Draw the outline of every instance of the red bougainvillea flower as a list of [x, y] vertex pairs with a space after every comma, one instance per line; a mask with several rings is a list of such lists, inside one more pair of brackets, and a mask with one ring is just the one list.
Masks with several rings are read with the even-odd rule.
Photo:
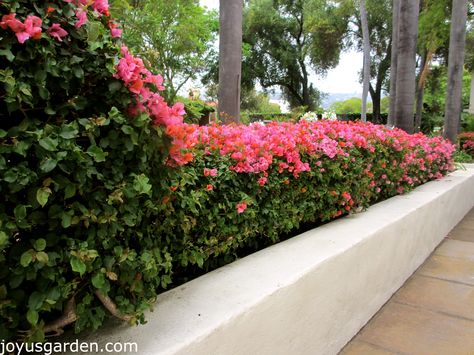
[[213, 185], [212, 184], [208, 184], [206, 187], [207, 192], [208, 191], [212, 191], [213, 189]]
[[241, 202], [236, 205], [237, 213], [240, 214], [244, 212], [247, 208], [247, 203], [245, 202]]
[[62, 38], [63, 38], [68, 35], [68, 32], [61, 28], [60, 24], [56, 23], [54, 23], [47, 31], [50, 36], [61, 42], [62, 42]]

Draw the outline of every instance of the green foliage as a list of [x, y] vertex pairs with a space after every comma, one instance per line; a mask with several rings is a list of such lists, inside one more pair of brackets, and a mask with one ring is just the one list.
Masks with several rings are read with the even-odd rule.
[[205, 69], [210, 58], [214, 57], [214, 49], [213, 45], [218, 31], [218, 19], [215, 11], [208, 11], [203, 8], [195, 0], [149, 0], [143, 1], [121, 0], [112, 0], [112, 13], [121, 22], [124, 29], [123, 39], [130, 49], [137, 54], [156, 72], [162, 73], [166, 89], [164, 97], [173, 102], [177, 93], [181, 87], [191, 79], [195, 79]]
[[199, 124], [201, 120], [210, 113], [215, 111], [214, 107], [210, 106], [203, 101], [198, 99], [190, 99], [182, 97], [177, 97], [178, 101], [183, 103], [185, 106], [186, 115], [184, 117], [185, 122], [193, 124]]
[[[338, 114], [359, 113], [361, 112], [362, 102], [361, 98], [356, 97], [355, 97], [342, 101], [338, 101], [331, 104], [330, 109], [334, 111]], [[372, 111], [372, 103], [368, 101], [367, 107], [367, 111], [370, 112]]]
[[[143, 321], [143, 312], [150, 304], [158, 289], [166, 287], [170, 283], [171, 259], [169, 252], [156, 237], [160, 178], [164, 171], [162, 161], [167, 148], [161, 130], [152, 127], [148, 116], [142, 115], [132, 119], [124, 114], [130, 102], [130, 94], [120, 81], [113, 78], [119, 55], [119, 44], [109, 36], [108, 17], [89, 14], [88, 23], [80, 28], [75, 27], [74, 6], [61, 0], [46, 2], [18, 0], [0, 3], [1, 16], [13, 12], [22, 20], [33, 13], [43, 19], [43, 29], [58, 22], [68, 33], [61, 43], [44, 32], [41, 38], [20, 44], [12, 31], [0, 29], [0, 53], [8, 53], [8, 57], [0, 61], [0, 248], [0, 339], [19, 337], [38, 342], [48, 333], [60, 332], [62, 327], [55, 328], [52, 323], [68, 310], [66, 304], [73, 301], [76, 317], [75, 330], [98, 329], [109, 312], [95, 294], [99, 292], [109, 298], [120, 314], [129, 315], [132, 323]], [[48, 7], [55, 9], [47, 13]]]

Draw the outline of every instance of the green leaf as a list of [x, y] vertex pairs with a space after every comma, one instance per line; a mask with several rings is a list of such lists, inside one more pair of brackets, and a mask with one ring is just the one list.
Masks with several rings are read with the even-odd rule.
[[76, 186], [73, 184], [68, 184], [65, 189], [65, 199], [73, 197], [76, 193]]
[[2, 129], [0, 129], [0, 138], [4, 138], [7, 134], [7, 131], [6, 131]]
[[8, 237], [6, 233], [2, 231], [0, 231], [0, 250], [7, 245], [8, 241]]
[[0, 51], [0, 55], [5, 56], [11, 63], [15, 58], [15, 57], [12, 52], [8, 49], [1, 49]]
[[69, 213], [67, 213], [63, 212], [61, 217], [62, 219], [61, 224], [63, 228], [67, 228], [71, 225], [72, 217]]
[[36, 254], [36, 260], [44, 264], [47, 264], [49, 260], [49, 258], [48, 254], [42, 251], [41, 251], [37, 253]]
[[46, 107], [44, 111], [46, 114], [51, 115], [55, 115], [56, 113], [56, 111], [50, 107]]
[[105, 287], [106, 286], [106, 282], [105, 275], [102, 273], [96, 273], [91, 279], [93, 286], [99, 289], [101, 289]]
[[26, 317], [29, 323], [34, 326], [36, 325], [39, 319], [39, 315], [37, 311], [30, 309], [27, 312]]
[[33, 250], [31, 249], [22, 254], [20, 260], [20, 264], [24, 267], [26, 267], [32, 262], [34, 254], [35, 254]]
[[88, 41], [89, 43], [94, 42], [98, 39], [100, 31], [101, 24], [100, 24], [96, 22], [89, 22], [88, 25], [88, 32], [87, 30], [88, 37]]
[[14, 210], [14, 214], [15, 218], [19, 220], [23, 220], [26, 216], [26, 206], [22, 205], [17, 205]]
[[84, 77], [84, 73], [83, 69], [79, 66], [77, 66], [73, 68], [73, 72], [77, 79], [78, 77], [79, 79]]
[[40, 146], [49, 151], [57, 151], [58, 141], [57, 139], [53, 139], [50, 137], [46, 137], [39, 140], [39, 142]]
[[58, 161], [49, 157], [47, 158], [41, 162], [39, 167], [41, 171], [47, 173], [53, 170], [57, 165]]
[[28, 301], [28, 305], [29, 309], [35, 310], [39, 310], [42, 306], [45, 299], [45, 295], [39, 292], [35, 291], [30, 296]]
[[107, 153], [106, 153], [99, 147], [95, 145], [91, 146], [90, 146], [87, 151], [88, 154], [93, 157], [96, 162], [102, 162], [106, 160]]
[[79, 131], [72, 125], [63, 125], [59, 134], [59, 136], [65, 139], [71, 139], [76, 137]]
[[43, 207], [45, 206], [48, 201], [49, 195], [51, 194], [51, 190], [47, 187], [43, 187], [43, 188], [38, 189], [36, 193], [36, 198], [39, 204]]
[[78, 273], [82, 276], [86, 271], [86, 265], [83, 261], [78, 258], [74, 256], [73, 256], [70, 261], [70, 265], [71, 265], [73, 271]]
[[149, 182], [149, 178], [145, 175], [144, 174], [140, 174], [140, 175], [135, 176], [133, 187], [139, 194], [144, 194], [151, 195], [151, 192], [152, 186]]
[[33, 245], [36, 251], [43, 251], [46, 247], [47, 244], [45, 239], [41, 238], [37, 240], [36, 240]]
[[121, 127], [121, 129], [125, 134], [129, 135], [133, 133], [134, 131], [132, 127], [128, 125], [125, 125]]

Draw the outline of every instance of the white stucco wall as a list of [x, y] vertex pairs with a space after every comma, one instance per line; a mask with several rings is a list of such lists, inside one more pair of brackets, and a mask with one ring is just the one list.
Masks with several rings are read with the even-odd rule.
[[263, 250], [210, 273], [159, 296], [154, 311], [146, 315], [148, 324], [136, 327], [110, 325], [89, 336], [82, 337], [80, 341], [98, 341], [101, 347], [107, 342], [138, 342], [138, 354], [229, 355], [235, 354], [282, 355], [294, 354], [323, 355], [336, 354], [378, 310], [426, 258], [445, 236], [474, 205], [474, 165], [469, 165], [467, 170], [460, 170], [439, 181], [430, 182], [403, 196], [398, 196], [373, 206], [365, 212], [340, 219]]

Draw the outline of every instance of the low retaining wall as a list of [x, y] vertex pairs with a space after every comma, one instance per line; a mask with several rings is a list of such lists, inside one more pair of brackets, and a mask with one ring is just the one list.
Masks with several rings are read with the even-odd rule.
[[258, 252], [160, 295], [153, 312], [146, 315], [148, 323], [142, 326], [110, 325], [80, 340], [98, 342], [100, 347], [109, 342], [137, 342], [139, 354], [200, 354], [204, 355], [295, 354], [325, 355], [336, 354], [380, 308], [429, 255], [446, 235], [474, 205], [474, 165], [466, 165], [466, 170], [458, 170], [441, 180], [428, 183], [405, 195], [395, 197], [372, 206], [365, 212], [340, 219]]

